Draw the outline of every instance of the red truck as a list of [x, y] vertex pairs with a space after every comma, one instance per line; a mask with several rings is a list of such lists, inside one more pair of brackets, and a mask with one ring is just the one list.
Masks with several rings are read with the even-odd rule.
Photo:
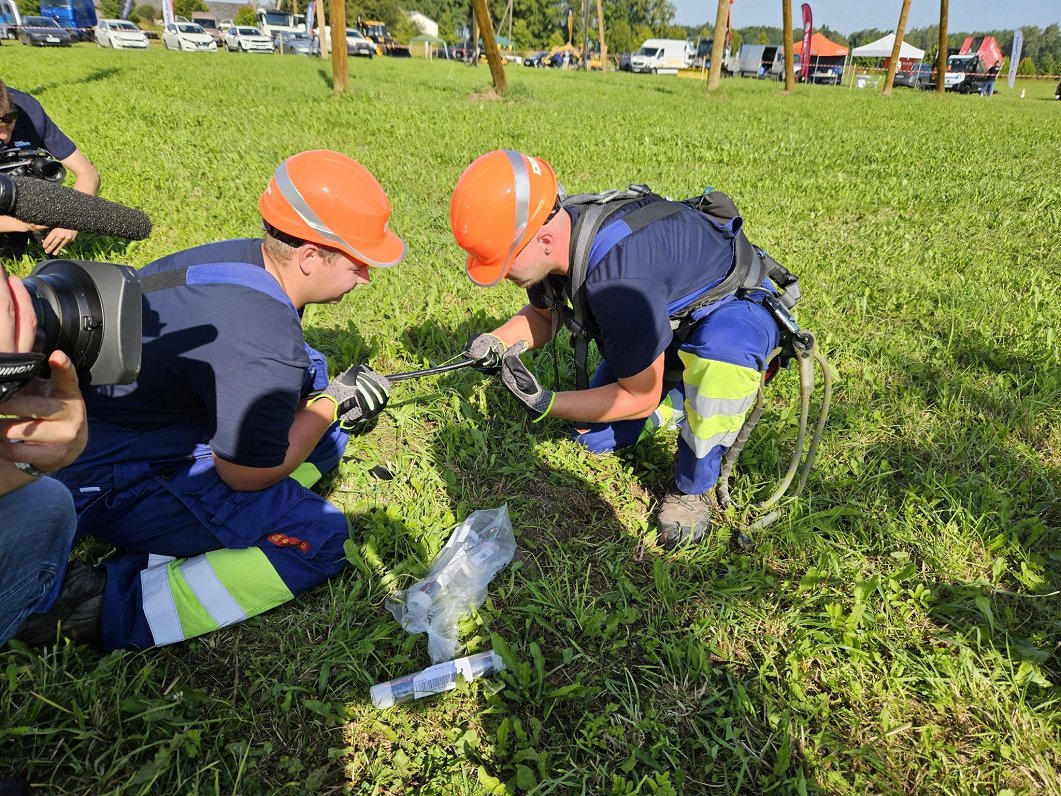
[[[995, 38], [989, 35], [978, 40], [971, 36], [966, 38], [958, 52], [949, 56], [944, 84], [945, 90], [966, 93], [979, 92], [987, 81], [995, 80], [1005, 59]], [[925, 83], [926, 88], [934, 87], [934, 79], [932, 84]]]

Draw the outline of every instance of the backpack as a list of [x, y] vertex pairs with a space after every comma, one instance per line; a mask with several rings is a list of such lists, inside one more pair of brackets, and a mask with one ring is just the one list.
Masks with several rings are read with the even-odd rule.
[[[582, 210], [571, 232], [569, 283], [570, 305], [552, 282], [545, 282], [546, 302], [554, 320], [554, 336], [561, 321], [570, 331], [576, 375], [576, 389], [586, 389], [589, 383], [586, 365], [589, 341], [592, 337], [584, 288], [592, 249], [599, 233], [618, 210], [633, 202], [648, 200], [643, 206], [625, 215], [622, 220], [630, 232], [610, 236], [605, 242], [607, 251], [623, 239], [656, 222], [690, 207], [703, 213], [719, 226], [724, 226], [739, 215], [736, 206], [726, 194], [707, 188], [702, 195], [680, 202], [668, 200], [653, 193], [647, 186], [637, 184], [624, 190], [595, 194], [582, 194], [563, 199], [560, 207], [577, 206]], [[801, 295], [798, 278], [763, 251], [752, 245], [740, 229], [735, 238], [734, 267], [721, 283], [693, 299], [670, 315], [672, 329], [681, 337], [691, 328], [685, 321], [697, 311], [726, 297], [757, 292], [767, 293], [761, 301], [778, 323], [782, 340], [781, 365], [786, 364], [792, 353], [786, 353], [792, 336], [802, 334], [791, 313]], [[772, 294], [762, 286], [768, 277], [777, 291]]]

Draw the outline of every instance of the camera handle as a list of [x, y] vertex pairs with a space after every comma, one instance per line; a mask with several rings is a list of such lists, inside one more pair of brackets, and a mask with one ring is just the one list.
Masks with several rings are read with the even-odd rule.
[[26, 353], [0, 353], [0, 403], [6, 401], [26, 385], [37, 373], [45, 358], [41, 353], [30, 352]]

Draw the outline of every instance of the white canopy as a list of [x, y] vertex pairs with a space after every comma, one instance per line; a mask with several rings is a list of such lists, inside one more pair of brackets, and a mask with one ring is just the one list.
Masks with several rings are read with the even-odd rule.
[[[895, 40], [895, 34], [891, 33], [875, 41], [852, 50], [852, 57], [891, 58]], [[904, 40], [901, 46], [899, 55], [900, 59], [922, 59], [926, 52], [911, 45]]]

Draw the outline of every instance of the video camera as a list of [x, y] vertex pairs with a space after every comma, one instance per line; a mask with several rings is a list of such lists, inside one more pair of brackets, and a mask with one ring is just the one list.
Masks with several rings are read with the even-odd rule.
[[[48, 356], [57, 349], [69, 355], [83, 384], [129, 384], [139, 375], [142, 339], [142, 286], [135, 270], [129, 266], [70, 259], [52, 259], [38, 264], [23, 282], [31, 298], [37, 322], [36, 336], [31, 353], [0, 352], [0, 402], [8, 399], [38, 374], [46, 373]], [[8, 214], [29, 223], [70, 228], [143, 240], [151, 231], [151, 222], [142, 212], [39, 179], [0, 173], [0, 215]], [[0, 272], [7, 275], [0, 262]]]
[[32, 352], [27, 354], [0, 353], [0, 401], [6, 400], [46, 368], [47, 359], [53, 351], [60, 350], [67, 354], [75, 365], [83, 385], [127, 384], [134, 381], [140, 370], [142, 331], [142, 289], [135, 270], [129, 266], [98, 262], [59, 259], [42, 262], [22, 281], [31, 297], [37, 321], [37, 329]]
[[60, 184], [64, 181], [66, 174], [66, 168], [48, 152], [44, 149], [28, 147], [5, 147], [0, 150], [0, 174], [11, 176], [29, 176]]

